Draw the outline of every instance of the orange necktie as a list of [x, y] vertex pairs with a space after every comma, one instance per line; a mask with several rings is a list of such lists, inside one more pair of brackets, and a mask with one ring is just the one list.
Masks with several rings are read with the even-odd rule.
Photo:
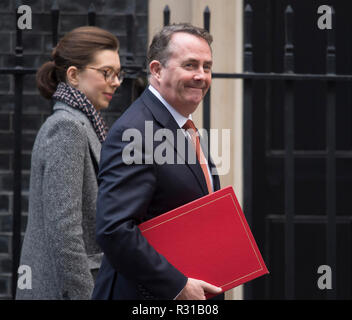
[[183, 129], [188, 130], [189, 133], [192, 139], [192, 141], [196, 151], [196, 155], [199, 162], [201, 166], [206, 182], [209, 193], [213, 192], [210, 178], [204, 154], [201, 147], [199, 138], [196, 127], [195, 126], [192, 120], [186, 120], [188, 121], [184, 124]]

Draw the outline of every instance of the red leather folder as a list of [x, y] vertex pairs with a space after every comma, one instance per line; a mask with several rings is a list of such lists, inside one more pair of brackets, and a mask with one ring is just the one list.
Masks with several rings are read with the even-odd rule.
[[[202, 280], [222, 288], [224, 292], [241, 284], [268, 273], [267, 269], [232, 187], [230, 186], [191, 202], [145, 222], [139, 225], [140, 230], [149, 243], [173, 265], [188, 277]], [[214, 296], [209, 294], [207, 298]]]

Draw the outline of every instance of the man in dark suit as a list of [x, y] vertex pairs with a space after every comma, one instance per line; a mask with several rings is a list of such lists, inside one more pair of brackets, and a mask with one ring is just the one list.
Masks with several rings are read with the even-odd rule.
[[[188, 24], [178, 24], [165, 27], [154, 37], [148, 52], [149, 74], [150, 85], [113, 125], [102, 148], [99, 175], [99, 190], [97, 204], [97, 240], [104, 253], [104, 258], [97, 278], [92, 299], [205, 299], [205, 293], [219, 294], [221, 289], [199, 279], [188, 278], [172, 265], [150, 245], [138, 229], [138, 224], [203, 196], [220, 188], [219, 178], [205, 148], [199, 148], [199, 142], [191, 115], [203, 99], [211, 84], [212, 53], [210, 45], [212, 41], [211, 35], [204, 30]], [[188, 161], [192, 158], [188, 150], [196, 150], [196, 161]], [[182, 134], [186, 147], [181, 148]], [[160, 133], [165, 133], [163, 140]], [[185, 131], [180, 128], [194, 130]], [[131, 136], [135, 137], [131, 143]]]

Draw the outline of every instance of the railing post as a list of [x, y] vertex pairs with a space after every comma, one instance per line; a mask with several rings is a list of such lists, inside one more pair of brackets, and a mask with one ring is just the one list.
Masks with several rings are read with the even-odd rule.
[[203, 15], [204, 25], [204, 29], [208, 31], [209, 33], [210, 29], [210, 19], [211, 15], [210, 10], [208, 6], [206, 6], [206, 9], [205, 7]]
[[53, 48], [56, 47], [58, 40], [58, 31], [59, 13], [59, 8], [57, 2], [57, 0], [54, 0], [53, 3], [51, 10], [52, 22], [52, 46]]
[[[332, 273], [332, 289], [328, 290], [327, 295], [328, 299], [336, 299], [336, 276], [337, 272], [336, 255], [336, 202], [336, 85], [335, 81], [328, 81], [327, 86], [326, 126], [327, 130], [326, 135], [326, 146], [327, 150], [326, 169], [326, 191], [327, 223], [326, 229], [327, 241], [327, 264], [331, 267]], [[336, 71], [335, 27], [336, 27], [334, 10], [332, 7], [332, 29], [326, 31], [327, 35], [326, 66], [326, 73], [329, 75], [335, 75]]]
[[[271, 80], [265, 80], [265, 119], [262, 120], [265, 122], [264, 135], [264, 139], [262, 139], [265, 146], [264, 148], [266, 157], [270, 154], [271, 146], [271, 122], [273, 91], [273, 87], [275, 86], [275, 82]], [[272, 72], [273, 70], [272, 55], [273, 57], [273, 24], [272, 17], [273, 9], [274, 5], [272, 1], [268, 1], [265, 12], [266, 18], [266, 23], [265, 25], [267, 37], [265, 42], [266, 42], [265, 50], [266, 54], [265, 62], [266, 68], [265, 67], [266, 72]], [[268, 268], [271, 268], [274, 260], [270, 253], [270, 244], [271, 246], [270, 237], [271, 233], [270, 232], [270, 223], [271, 223], [270, 219], [266, 219], [265, 236], [263, 239], [263, 245], [265, 249], [265, 257]], [[270, 295], [272, 284], [272, 279], [270, 276], [265, 278], [265, 288], [264, 299], [270, 299]]]
[[[54, 0], [51, 9], [52, 27], [52, 48], [55, 48], [58, 42], [58, 31], [59, 17], [60, 11], [58, 5], [57, 0]], [[50, 102], [51, 106], [51, 110], [53, 113], [54, 102], [55, 101], [52, 101]]]
[[135, 1], [133, 0], [131, 6], [131, 10], [126, 16], [126, 26], [127, 46], [127, 51], [126, 55], [127, 63], [133, 63], [134, 61], [135, 50], [136, 36], [136, 28], [135, 7]]
[[131, 11], [127, 14], [126, 19], [127, 46], [126, 58], [125, 62], [124, 67], [126, 74], [125, 80], [123, 85], [126, 89], [129, 94], [128, 100], [132, 103], [135, 98], [134, 87], [134, 81], [136, 72], [133, 68], [135, 61], [135, 53], [136, 33], [136, 29], [135, 6], [135, 1], [133, 0], [130, 5]]
[[[244, 79], [243, 82], [243, 154], [243, 210], [249, 225], [251, 226], [252, 222], [253, 198], [253, 143], [252, 129], [253, 113], [253, 102], [252, 98], [253, 94], [253, 79]], [[252, 63], [253, 58], [252, 45], [252, 16], [253, 12], [250, 4], [247, 4], [244, 9], [244, 72], [253, 72]], [[244, 285], [244, 295], [245, 299], [251, 299], [253, 296], [252, 291], [253, 291], [251, 283]]]
[[[14, 143], [13, 166], [13, 224], [12, 247], [12, 294], [14, 299], [16, 295], [19, 261], [20, 263], [21, 241], [21, 226], [22, 204], [22, 163], [21, 159], [22, 141], [22, 110], [23, 88], [23, 73], [15, 73], [15, 89], [14, 93], [15, 97], [14, 126]], [[16, 25], [15, 69], [23, 69], [23, 55], [22, 32], [17, 26], [17, 21], [20, 16], [17, 12], [18, 7], [21, 5], [21, 1], [16, 1], [15, 15], [16, 19], [15, 23]]]
[[250, 4], [247, 4], [244, 10], [244, 27], [245, 25], [244, 32], [244, 72], [252, 72], [253, 70], [253, 54], [252, 49], [253, 51], [252, 44], [252, 20], [253, 12], [252, 8]]
[[166, 5], [163, 11], [163, 25], [166, 26], [170, 24], [170, 9], [168, 5]]
[[[206, 130], [208, 139], [208, 148], [210, 154], [210, 119], [211, 111], [210, 106], [211, 92], [211, 88], [209, 88], [209, 89], [203, 100], [203, 128]], [[203, 16], [204, 29], [208, 31], [209, 33], [210, 29], [210, 10], [208, 6], [207, 5], [204, 11]]]
[[[295, 197], [294, 188], [295, 184], [294, 163], [294, 95], [293, 80], [285, 80], [284, 117], [284, 130], [285, 152], [284, 179], [285, 183], [285, 267], [285, 298], [290, 300], [294, 299], [295, 293], [295, 271], [294, 267], [295, 261], [295, 238], [294, 233]], [[292, 8], [289, 4], [285, 11], [285, 37], [284, 60], [284, 73], [294, 73], [294, 56], [293, 33], [293, 26], [294, 13]]]
[[94, 3], [91, 3], [88, 10], [88, 26], [95, 26], [96, 24], [96, 9]]

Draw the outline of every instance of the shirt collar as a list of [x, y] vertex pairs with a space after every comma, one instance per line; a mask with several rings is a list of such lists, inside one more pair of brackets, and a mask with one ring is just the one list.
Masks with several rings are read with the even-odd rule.
[[168, 110], [171, 114], [181, 129], [183, 126], [189, 119], [192, 120], [192, 115], [190, 114], [188, 118], [182, 115], [167, 102], [155, 88], [151, 85], [149, 85], [148, 89], [157, 97]]

